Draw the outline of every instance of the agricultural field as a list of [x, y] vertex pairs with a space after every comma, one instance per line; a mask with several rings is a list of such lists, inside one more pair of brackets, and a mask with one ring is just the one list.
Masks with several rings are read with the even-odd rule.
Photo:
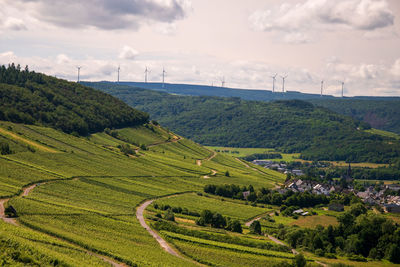
[[[75, 266], [85, 252], [70, 253], [70, 247], [92, 251], [128, 265], [157, 265], [161, 258], [164, 266], [187, 266], [192, 264], [193, 260], [181, 259], [166, 253], [139, 223], [135, 215], [136, 207], [146, 199], [151, 199], [182, 192], [199, 192], [208, 182], [221, 183], [235, 183], [246, 185], [251, 182], [256, 185], [271, 186], [273, 182], [283, 181], [278, 173], [272, 172], [263, 174], [247, 167], [231, 157], [216, 155], [211, 151], [185, 139], [181, 139], [154, 125], [154, 132], [146, 127], [123, 129], [118, 130], [118, 139], [104, 132], [84, 137], [75, 137], [50, 128], [36, 126], [2, 122], [0, 128], [8, 131], [4, 138], [14, 139], [13, 153], [0, 156], [1, 165], [0, 170], [1, 198], [11, 197], [7, 204], [12, 206], [18, 211], [17, 227], [2, 223], [1, 227], [7, 227], [33, 234], [67, 243], [58, 253], [50, 254], [45, 248], [16, 239], [3, 242], [16, 242], [15, 248], [29, 246], [39, 249], [31, 253], [38, 263], [37, 257], [44, 261], [61, 261]], [[264, 212], [262, 208], [232, 202], [217, 200], [224, 205], [220, 205], [218, 210], [227, 215], [244, 220]], [[148, 148], [144, 150], [139, 148], [137, 155], [129, 156], [123, 154], [117, 147], [132, 142], [147, 144]], [[196, 204], [198, 196], [191, 193], [171, 198], [186, 202], [190, 206]], [[87, 266], [105, 265], [104, 261], [94, 256], [85, 260]], [[32, 183], [41, 183], [26, 196], [20, 196], [21, 189]], [[203, 206], [196, 208], [210, 207], [216, 200], [210, 198], [202, 197]], [[225, 171], [230, 171], [230, 178], [224, 175]], [[27, 144], [35, 148], [31, 150], [27, 149]], [[242, 210], [238, 214], [234, 210]], [[210, 175], [207, 179], [202, 177]]]
[[300, 158], [300, 153], [282, 153], [270, 148], [244, 148], [228, 147], [208, 146], [209, 149], [216, 151], [222, 154], [229, 155], [236, 157], [243, 157], [259, 153], [273, 153], [271, 152], [279, 153], [282, 155], [282, 159], [270, 159], [270, 160], [279, 162], [282, 161], [290, 162], [295, 161], [300, 161], [299, 156]]

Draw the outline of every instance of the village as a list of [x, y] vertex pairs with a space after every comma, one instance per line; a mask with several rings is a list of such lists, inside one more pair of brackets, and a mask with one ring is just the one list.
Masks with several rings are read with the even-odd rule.
[[[312, 180], [304, 179], [304, 171], [294, 169], [290, 171], [285, 163], [279, 163], [268, 160], [255, 160], [251, 163], [270, 169], [273, 169], [288, 175], [292, 179], [287, 179], [283, 187], [277, 190], [279, 193], [284, 194], [289, 190], [296, 193], [310, 192], [314, 194], [328, 196], [333, 193], [338, 192], [346, 194], [353, 194], [361, 199], [365, 203], [372, 206], [376, 205], [382, 208], [385, 212], [400, 213], [400, 184], [391, 184], [376, 186], [367, 185], [363, 187], [354, 188], [353, 184], [353, 180], [351, 176], [351, 169], [350, 165], [346, 175], [340, 178], [345, 180], [346, 185], [344, 186], [336, 181], [332, 180], [324, 182], [320, 182]], [[339, 205], [332, 205], [329, 209], [340, 211], [344, 208]], [[302, 214], [299, 210], [297, 213]]]

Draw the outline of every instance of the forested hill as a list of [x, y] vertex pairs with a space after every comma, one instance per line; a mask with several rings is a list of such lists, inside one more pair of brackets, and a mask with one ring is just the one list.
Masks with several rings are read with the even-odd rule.
[[372, 125], [372, 127], [383, 130], [390, 131], [400, 134], [400, 97], [360, 97], [362, 96], [340, 98], [329, 95], [320, 96], [319, 94], [313, 94], [290, 91], [283, 93], [277, 88], [275, 94], [268, 90], [257, 90], [237, 89], [215, 86], [200, 85], [180, 84], [165, 84], [164, 88], [162, 83], [125, 82], [119, 84], [140, 88], [155, 90], [172, 94], [196, 96], [238, 97], [244, 100], [264, 101], [266, 102], [280, 100], [293, 100], [295, 99], [307, 101], [320, 106], [326, 107], [337, 113], [350, 116], [358, 120], [364, 121]]
[[400, 134], [400, 98], [389, 98], [385, 100], [381, 99], [372, 99], [368, 98], [362, 99], [359, 98], [355, 99], [348, 98], [350, 99], [324, 99], [318, 100], [314, 99], [309, 101], [316, 105], [325, 107], [338, 113], [350, 116], [358, 120], [365, 121], [375, 128], [393, 132]]
[[128, 86], [106, 83], [90, 83], [89, 85], [116, 96], [132, 106], [150, 113], [152, 117], [179, 134], [205, 145], [231, 146], [238, 147], [271, 147], [287, 152], [301, 152], [304, 159], [319, 160], [338, 160], [378, 162], [383, 162], [387, 163], [396, 158], [400, 157], [400, 143], [395, 140], [362, 131], [370, 125], [354, 120], [349, 116], [340, 115], [325, 108], [316, 107], [309, 103], [297, 100], [270, 102], [247, 101], [235, 98], [180, 96], [149, 90], [134, 88]]
[[[320, 94], [311, 94], [292, 91], [288, 91], [284, 93], [281, 92], [281, 88], [276, 88], [275, 93], [270, 90], [235, 89], [226, 87], [202, 85], [180, 84], [169, 84], [155, 83], [133, 82], [121, 82], [120, 85], [125, 85], [134, 87], [154, 90], [174, 94], [196, 96], [208, 96], [231, 97], [239, 97], [245, 100], [270, 101], [281, 100], [304, 99], [302, 100], [311, 99], [321, 99]], [[322, 99], [333, 99], [334, 97], [326, 94]]]
[[37, 73], [29, 71], [27, 67], [23, 70], [18, 66], [13, 64], [8, 67], [0, 66], [0, 120], [10, 121], [20, 123], [44, 125], [59, 129], [70, 134], [74, 132], [81, 135], [104, 130], [106, 128], [117, 128], [137, 125], [142, 124], [148, 121], [148, 114], [134, 109], [130, 107], [120, 100], [97, 90], [74, 83]]

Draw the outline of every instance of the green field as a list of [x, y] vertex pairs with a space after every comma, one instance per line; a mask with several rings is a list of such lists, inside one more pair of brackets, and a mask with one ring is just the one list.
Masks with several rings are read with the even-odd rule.
[[[211, 151], [185, 139], [178, 140], [177, 137], [158, 127], [139, 127], [119, 130], [117, 139], [106, 133], [98, 133], [85, 137], [75, 137], [50, 128], [2, 122], [0, 127], [21, 138], [15, 138], [14, 154], [0, 156], [0, 197], [12, 197], [9, 202], [17, 211], [19, 216], [17, 220], [21, 227], [16, 227], [2, 223], [1, 233], [10, 232], [7, 227], [15, 230], [49, 239], [48, 244], [37, 246], [36, 241], [5, 237], [0, 241], [9, 244], [17, 244], [12, 249], [7, 247], [8, 251], [27, 248], [35, 262], [60, 261], [73, 265], [80, 261], [85, 249], [104, 255], [129, 265], [157, 266], [161, 260], [164, 266], [190, 266], [190, 261], [177, 258], [165, 252], [149, 234], [139, 224], [135, 215], [136, 207], [144, 200], [181, 192], [201, 191], [207, 183], [235, 183], [244, 185], [269, 186], [282, 181], [281, 175], [273, 171], [263, 174], [249, 168], [231, 157], [220, 155], [211, 160], [206, 160], [212, 155]], [[179, 206], [183, 202], [191, 209], [202, 210], [218, 201], [218, 211], [224, 215], [245, 220], [264, 212], [263, 208], [188, 194], [158, 201], [178, 201]], [[137, 156], [127, 156], [119, 151], [118, 146], [127, 143], [137, 143], [149, 145], [148, 150], [140, 150]], [[23, 187], [34, 182], [42, 182], [27, 197], [16, 196]], [[84, 260], [86, 266], [105, 265], [104, 261], [93, 256]], [[67, 242], [67, 245], [53, 254], [47, 251], [58, 242]], [[38, 149], [31, 151], [25, 147], [28, 142], [36, 143]], [[218, 173], [207, 180], [202, 177], [209, 174], [214, 170]], [[214, 249], [213, 253], [226, 254], [225, 249]], [[81, 250], [71, 254], [69, 246]], [[232, 174], [228, 178], [222, 174], [227, 170]], [[198, 159], [202, 162], [201, 167], [197, 163]], [[238, 252], [230, 252], [239, 256]], [[196, 203], [203, 203], [196, 207]]]
[[262, 153], [277, 152], [281, 154], [282, 155], [282, 159], [270, 159], [273, 161], [284, 161], [288, 162], [295, 161], [299, 159], [300, 153], [282, 153], [270, 148], [245, 148], [227, 147], [209, 146], [208, 148], [212, 150], [217, 151], [222, 154], [229, 155], [236, 157], [243, 157], [248, 156], [253, 154]]

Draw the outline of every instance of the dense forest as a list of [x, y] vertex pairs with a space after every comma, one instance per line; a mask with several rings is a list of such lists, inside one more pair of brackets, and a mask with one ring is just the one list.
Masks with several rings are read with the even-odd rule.
[[139, 125], [148, 121], [148, 116], [145, 112], [138, 111], [130, 107], [120, 100], [104, 93], [85, 86], [37, 73], [29, 71], [28, 67], [23, 69], [19, 66], [12, 64], [7, 67], [2, 65], [0, 68], [0, 120], [12, 121], [17, 123], [36, 124], [44, 125], [56, 128], [68, 133], [75, 133], [81, 135], [104, 130], [106, 128], [116, 128]]
[[86, 85], [95, 87], [119, 98], [134, 107], [150, 113], [152, 117], [179, 134], [205, 145], [239, 147], [253, 147], [274, 148], [284, 152], [301, 152], [302, 159], [315, 160], [342, 160], [354, 162], [366, 162], [389, 163], [394, 159], [400, 157], [400, 143], [393, 139], [368, 133], [362, 130], [370, 128], [369, 124], [355, 120], [348, 116], [341, 115], [321, 107], [317, 107], [307, 102], [296, 100], [269, 102], [246, 101], [239, 98], [225, 98], [215, 97], [170, 95], [166, 93], [130, 87], [122, 85], [107, 83], [90, 83]]
[[313, 104], [327, 108], [338, 113], [350, 116], [358, 120], [366, 122], [375, 128], [393, 132], [400, 134], [400, 99], [393, 99], [391, 98], [387, 100], [354, 99], [323, 99], [319, 100], [315, 99], [309, 101]]

